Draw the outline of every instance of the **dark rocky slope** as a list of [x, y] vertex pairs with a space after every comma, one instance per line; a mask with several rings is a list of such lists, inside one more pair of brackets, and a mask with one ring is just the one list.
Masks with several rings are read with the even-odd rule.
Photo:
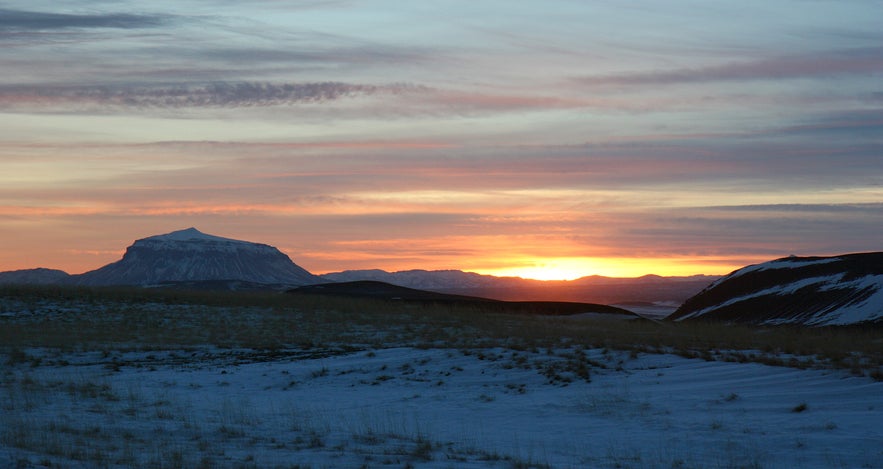
[[819, 326], [867, 324], [883, 324], [883, 252], [871, 252], [828, 257], [788, 257], [742, 268], [719, 280], [686, 302], [668, 318], [676, 321], [691, 320], [707, 320], [770, 325], [785, 324]]

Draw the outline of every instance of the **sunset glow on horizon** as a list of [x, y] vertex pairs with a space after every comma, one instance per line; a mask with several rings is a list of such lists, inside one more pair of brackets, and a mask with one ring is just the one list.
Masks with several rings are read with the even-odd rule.
[[724, 261], [716, 261], [710, 264], [702, 262], [702, 259], [667, 259], [605, 258], [550, 258], [524, 262], [522, 267], [501, 268], [475, 271], [476, 273], [506, 277], [518, 277], [539, 280], [574, 280], [593, 275], [624, 278], [639, 277], [650, 274], [664, 276], [680, 276], [703, 275], [698, 272], [711, 272], [706, 275], [719, 275], [729, 273], [742, 265], [735, 267]]
[[616, 2], [537, 1], [345, 2], [332, 1], [60, 2], [8, 1], [0, 10], [0, 271], [46, 267], [78, 274], [117, 260], [134, 240], [194, 226], [208, 234], [274, 245], [312, 273], [357, 269], [455, 269], [486, 274], [556, 280], [594, 275], [613, 276], [724, 274], [745, 265], [789, 255], [830, 255], [883, 249], [883, 34], [880, 1]]

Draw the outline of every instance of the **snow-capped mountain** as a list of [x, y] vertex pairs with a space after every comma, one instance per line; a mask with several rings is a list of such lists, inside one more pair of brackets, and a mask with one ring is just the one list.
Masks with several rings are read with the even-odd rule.
[[835, 257], [788, 257], [742, 268], [715, 282], [703, 291], [686, 301], [669, 319], [678, 321], [696, 319], [770, 325], [785, 324], [822, 326], [876, 323], [883, 324], [883, 252], [840, 255]]
[[121, 260], [92, 271], [73, 277], [73, 282], [82, 285], [151, 285], [167, 282], [233, 280], [265, 284], [303, 285], [320, 282], [318, 278], [292, 262], [289, 257], [274, 247], [267, 245], [219, 237], [203, 233], [194, 228], [190, 228], [162, 235], [153, 236], [135, 241], [128, 249]]
[[60, 270], [43, 268], [30, 269], [2, 272], [0, 272], [0, 284], [20, 284], [41, 285], [62, 283], [68, 280], [70, 276], [65, 272]]

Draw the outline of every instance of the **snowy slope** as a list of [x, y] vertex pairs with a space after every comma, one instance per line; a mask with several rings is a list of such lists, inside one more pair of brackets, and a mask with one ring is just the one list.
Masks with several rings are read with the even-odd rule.
[[773, 325], [780, 324], [795, 324], [817, 326], [846, 325], [865, 323], [883, 324], [883, 252], [853, 254], [831, 257], [790, 257], [750, 266], [736, 271], [714, 283], [705, 290], [685, 302], [670, 318], [676, 320], [702, 319]]
[[536, 468], [879, 468], [883, 450], [883, 383], [841, 371], [802, 370], [749, 363], [711, 362], [668, 355], [640, 355], [596, 349], [577, 350], [593, 363], [590, 380], [552, 383], [542, 371], [576, 351], [451, 350], [402, 347], [351, 352], [330, 350], [280, 350], [274, 355], [252, 350], [202, 349], [139, 352], [111, 351], [85, 353], [26, 350], [41, 361], [14, 363], [0, 386], [5, 403], [0, 410], [0, 467], [227, 467]]
[[234, 280], [265, 284], [303, 285], [316, 282], [318, 278], [292, 262], [290, 258], [272, 246], [236, 240], [206, 234], [192, 228], [141, 239], [130, 246], [121, 260], [98, 269], [74, 277], [74, 282], [83, 285], [148, 285], [167, 282], [224, 280]]

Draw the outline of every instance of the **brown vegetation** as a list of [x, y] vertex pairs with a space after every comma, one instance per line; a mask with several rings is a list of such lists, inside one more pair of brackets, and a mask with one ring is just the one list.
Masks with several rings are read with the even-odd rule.
[[408, 345], [418, 347], [461, 348], [506, 347], [516, 350], [559, 346], [629, 350], [636, 352], [671, 353], [711, 360], [759, 362], [782, 366], [843, 368], [879, 379], [883, 374], [883, 336], [880, 329], [842, 328], [756, 327], [706, 323], [660, 323], [643, 320], [614, 320], [513, 314], [475, 304], [414, 304], [369, 299], [322, 296], [298, 296], [267, 292], [220, 292], [142, 289], [138, 288], [85, 288], [42, 286], [0, 288], [0, 344], [10, 360], [28, 360], [21, 350], [32, 346], [73, 350], [137, 349], [177, 349], [194, 346], [243, 347], [266, 350], [330, 348], [361, 349]]

